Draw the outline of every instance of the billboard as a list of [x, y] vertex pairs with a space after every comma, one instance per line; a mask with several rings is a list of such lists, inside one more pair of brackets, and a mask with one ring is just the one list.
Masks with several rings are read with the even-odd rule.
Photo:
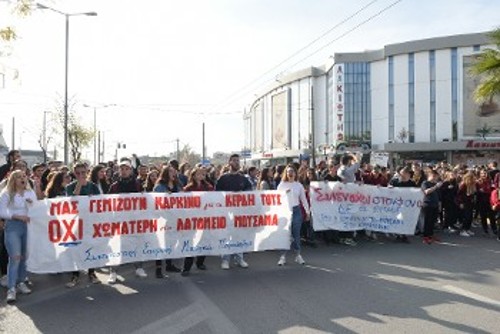
[[476, 56], [463, 56], [463, 135], [466, 137], [475, 137], [482, 136], [487, 138], [492, 137], [500, 137], [500, 97], [496, 97], [481, 103], [476, 102], [474, 98], [474, 92], [476, 88], [480, 83], [483, 77], [470, 74], [470, 69]]
[[288, 110], [289, 112], [288, 103], [288, 94], [287, 90], [272, 96], [272, 149], [285, 149], [289, 147], [288, 136]]

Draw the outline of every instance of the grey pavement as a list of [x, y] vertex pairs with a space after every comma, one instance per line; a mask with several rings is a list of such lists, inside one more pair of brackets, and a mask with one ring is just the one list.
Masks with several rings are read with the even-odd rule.
[[[307, 263], [305, 267], [294, 263], [291, 253], [288, 258], [288, 264], [282, 268], [276, 265], [279, 255], [276, 251], [247, 254], [250, 269], [234, 268], [228, 271], [221, 271], [219, 258], [207, 258], [208, 271], [203, 272], [193, 268], [191, 276], [182, 278], [179, 274], [171, 274], [169, 279], [161, 280], [154, 278], [154, 264], [147, 264], [146, 269], [150, 276], [143, 280], [133, 276], [133, 265], [124, 265], [119, 270], [121, 281], [113, 286], [107, 284], [89, 285], [84, 274], [80, 284], [71, 290], [63, 286], [70, 275], [32, 275], [34, 293], [28, 296], [20, 296], [15, 306], [0, 302], [0, 332], [13, 333], [283, 333], [500, 333], [500, 243], [493, 237], [477, 236], [470, 238], [441, 234], [442, 243], [424, 246], [418, 237], [411, 238], [411, 244], [400, 244], [381, 236], [378, 241], [361, 241], [356, 247], [319, 244], [319, 248], [304, 248], [303, 254]], [[104, 269], [98, 275], [105, 283], [107, 276]]]

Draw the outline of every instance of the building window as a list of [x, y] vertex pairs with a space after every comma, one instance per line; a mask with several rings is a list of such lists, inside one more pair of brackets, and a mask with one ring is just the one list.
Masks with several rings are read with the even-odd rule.
[[480, 45], [474, 45], [473, 48], [474, 53], [475, 52], [479, 52], [480, 50]]
[[451, 97], [452, 101], [451, 102], [452, 110], [451, 108], [452, 128], [452, 140], [457, 142], [458, 138], [458, 56], [457, 47], [451, 49]]
[[408, 139], [411, 144], [415, 141], [415, 68], [414, 53], [410, 53], [408, 60], [408, 75], [409, 81], [408, 90], [409, 102], [408, 109], [409, 115], [408, 120], [409, 118], [408, 131]]
[[430, 142], [436, 142], [436, 69], [435, 50], [431, 50], [429, 53], [429, 60], [430, 82]]
[[344, 134], [345, 140], [351, 143], [360, 142], [371, 142], [371, 111], [370, 63], [361, 62], [355, 62], [353, 63], [346, 63], [344, 67]]
[[388, 90], [389, 106], [388, 104], [389, 110], [388, 118], [389, 126], [389, 130], [388, 139], [393, 142], [395, 135], [395, 126], [394, 103], [394, 61], [393, 56], [389, 56], [388, 61]]

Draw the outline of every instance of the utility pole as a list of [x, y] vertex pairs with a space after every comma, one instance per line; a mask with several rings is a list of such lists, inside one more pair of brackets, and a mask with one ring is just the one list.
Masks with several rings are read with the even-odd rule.
[[180, 147], [179, 138], [177, 138], [176, 141], [176, 159], [180, 164]]
[[15, 149], [15, 117], [13, 117], [12, 120], [12, 135], [11, 150]]
[[206, 158], [205, 141], [205, 124], [203, 121], [202, 126], [202, 162], [204, 165]]
[[98, 139], [97, 137], [98, 145], [97, 143], [98, 149], [98, 155], [97, 153], [98, 160], [100, 160], [101, 154], [101, 131], [99, 131], [98, 134]]
[[[100, 160], [104, 161], [105, 155], [105, 133], [106, 132], [102, 131], [102, 157], [100, 154], [99, 159]], [[99, 147], [99, 151], [101, 151], [101, 147]]]

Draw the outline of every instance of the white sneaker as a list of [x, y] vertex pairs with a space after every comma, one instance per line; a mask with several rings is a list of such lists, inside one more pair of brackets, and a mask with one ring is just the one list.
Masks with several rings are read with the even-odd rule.
[[248, 268], [249, 266], [247, 262], [242, 258], [240, 258], [239, 260], [238, 258], [237, 264], [242, 268]]
[[279, 265], [277, 266], [282, 266], [286, 264], [286, 259], [285, 255], [281, 255], [277, 264]]
[[447, 232], [450, 233], [456, 233], [457, 232], [454, 228], [450, 227], [448, 227]]
[[135, 272], [136, 276], [140, 278], [146, 278], [148, 276], [146, 272], [145, 272], [143, 268], [137, 268]]
[[12, 303], [16, 301], [16, 290], [14, 288], [7, 290], [6, 302], [8, 303]]
[[221, 265], [221, 269], [225, 270], [229, 270], [230, 268], [229, 263], [230, 262], [226, 260], [222, 260]]
[[465, 231], [470, 235], [468, 236], [473, 236], [476, 234], [470, 230]]
[[115, 284], [117, 280], [117, 273], [114, 271], [112, 271], [112, 273], [111, 271], [107, 282], [110, 284]]
[[8, 284], [8, 280], [7, 275], [5, 275], [1, 277], [0, 282], [0, 286], [5, 287], [3, 288], [7, 288]]
[[468, 234], [467, 231], [463, 230], [464, 231], [461, 231], [459, 235], [463, 237], [468, 237], [472, 236]]
[[301, 255], [300, 254], [296, 256], [295, 261], [296, 262], [301, 265], [304, 265], [305, 263], [305, 262]]
[[22, 282], [17, 285], [17, 290], [23, 294], [30, 294], [32, 292], [31, 289], [28, 288], [24, 282]]

